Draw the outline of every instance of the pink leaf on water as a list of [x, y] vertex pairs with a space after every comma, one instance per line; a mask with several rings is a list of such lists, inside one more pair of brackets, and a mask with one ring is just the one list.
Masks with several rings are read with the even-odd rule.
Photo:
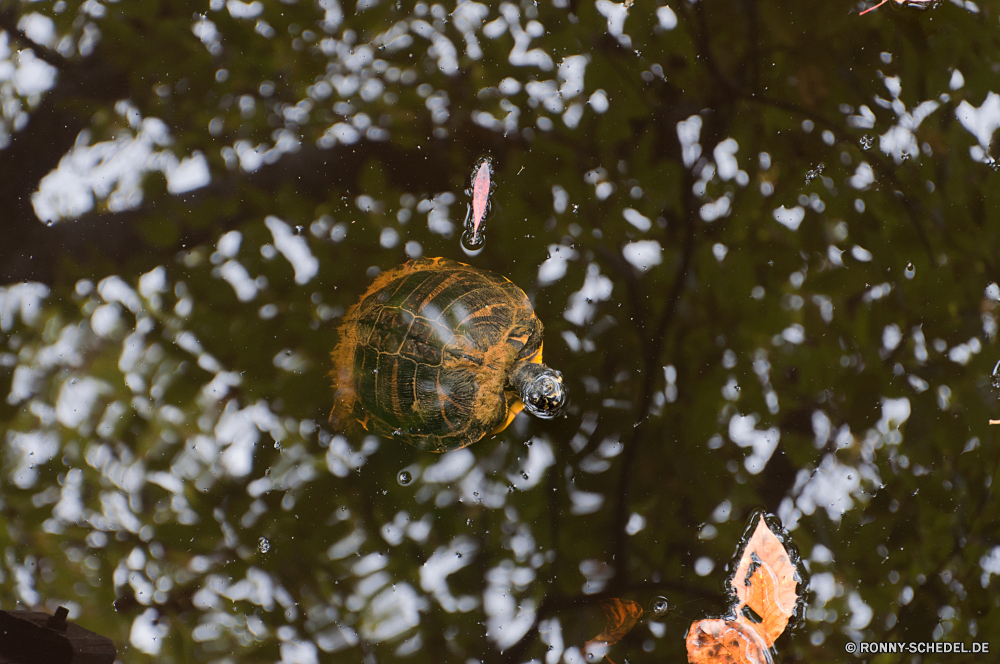
[[489, 195], [490, 183], [490, 173], [491, 169], [489, 159], [484, 159], [480, 166], [474, 178], [473, 187], [473, 233], [474, 237], [478, 233], [478, 229], [485, 215]]

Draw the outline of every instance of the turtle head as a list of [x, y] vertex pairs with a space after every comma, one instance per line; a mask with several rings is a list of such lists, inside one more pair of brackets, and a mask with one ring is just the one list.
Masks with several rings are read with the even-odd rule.
[[566, 393], [561, 372], [540, 364], [523, 361], [514, 368], [511, 379], [511, 383], [520, 396], [526, 410], [534, 416], [545, 419], [553, 418], [561, 414], [566, 402]]

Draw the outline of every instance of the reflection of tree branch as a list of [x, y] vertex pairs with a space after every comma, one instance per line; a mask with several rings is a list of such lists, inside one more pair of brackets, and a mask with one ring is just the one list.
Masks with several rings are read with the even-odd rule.
[[[546, 608], [551, 596], [549, 592], [554, 586], [553, 582], [558, 575], [554, 569], [556, 565], [561, 563], [559, 540], [560, 517], [563, 511], [563, 507], [558, 498], [556, 488], [557, 473], [547, 473], [546, 491], [548, 504], [550, 533], [550, 550], [555, 551], [555, 560], [551, 561], [552, 568], [547, 578], [543, 583], [542, 601], [535, 615], [534, 622], [525, 634], [514, 645], [503, 652], [501, 660], [508, 662], [520, 662], [524, 660], [523, 654], [531, 645], [538, 635], [538, 624], [551, 612]], [[481, 576], [485, 580], [485, 573]]]
[[692, 192], [693, 176], [690, 170], [685, 169], [680, 188], [685, 214], [684, 222], [686, 230], [684, 245], [681, 251], [681, 261], [655, 329], [649, 337], [649, 344], [644, 344], [644, 371], [636, 422], [630, 439], [623, 450], [621, 472], [616, 494], [617, 498], [611, 519], [614, 559], [617, 563], [616, 570], [616, 583], [628, 584], [628, 556], [629, 538], [625, 532], [632, 482], [633, 469], [649, 419], [649, 411], [654, 389], [654, 383], [666, 333], [673, 321], [677, 304], [684, 289], [694, 253], [698, 205]]
[[640, 303], [639, 292], [642, 287], [635, 273], [635, 269], [624, 259], [619, 250], [613, 251], [603, 244], [596, 246], [597, 252], [612, 266], [625, 283], [629, 306], [633, 316], [635, 327], [641, 332], [638, 336], [639, 345], [645, 349], [655, 343], [653, 339], [641, 333], [646, 327], [646, 308]]
[[[754, 18], [752, 22], [751, 61], [748, 66], [752, 68], [750, 86], [751, 94], [747, 93], [723, 74], [712, 54], [704, 2], [691, 5], [682, 3], [679, 7], [686, 15], [688, 22], [699, 27], [691, 32], [697, 49], [704, 59], [710, 74], [731, 97], [732, 102], [741, 100], [751, 104], [760, 103], [792, 113], [798, 114], [831, 131], [839, 143], [853, 144], [851, 137], [847, 136], [840, 125], [797, 104], [759, 93], [759, 60], [761, 56], [757, 36], [756, 2], [749, 0], [750, 10]], [[908, 217], [932, 264], [936, 262], [931, 244], [924, 228], [917, 219], [927, 217], [926, 213], [914, 199], [904, 193], [901, 201], [909, 213]], [[868, 159], [877, 175], [887, 180], [901, 192], [905, 189], [892, 168], [887, 165], [883, 159], [875, 155], [869, 155]]]
[[748, 39], [749, 52], [744, 61], [750, 70], [749, 89], [755, 93], [759, 92], [760, 88], [761, 64], [760, 46], [761, 40], [760, 23], [758, 13], [758, 0], [745, 0], [744, 4], [748, 17], [747, 23], [749, 32]]
[[558, 493], [556, 483], [557, 473], [549, 472], [547, 475], [546, 489], [549, 515], [550, 541], [551, 550], [555, 552], [555, 560], [551, 563], [553, 566], [560, 561], [560, 553], [559, 538], [562, 510], [562, 506], [558, 498]]
[[[623, 454], [623, 461], [616, 502], [610, 523], [613, 533], [614, 558], [618, 563], [613, 590], [588, 596], [562, 597], [545, 594], [532, 626], [518, 642], [503, 653], [503, 659], [508, 662], [522, 661], [524, 654], [538, 635], [538, 624], [548, 616], [562, 610], [596, 603], [601, 599], [637, 592], [641, 593], [659, 590], [673, 590], [695, 595], [703, 593], [703, 589], [681, 583], [664, 581], [653, 583], [629, 584], [627, 576], [628, 539], [624, 531], [628, 509], [633, 468], [638, 448], [648, 424], [648, 418], [656, 374], [655, 369], [663, 347], [664, 335], [671, 324], [690, 268], [695, 246], [697, 204], [692, 194], [693, 176], [689, 170], [685, 170], [681, 186], [685, 202], [687, 232], [681, 255], [681, 262], [653, 335], [643, 334], [647, 327], [646, 310], [639, 298], [641, 286], [631, 266], [618, 254], [600, 245], [596, 249], [625, 282], [631, 311], [636, 319], [639, 343], [643, 350], [643, 380], [637, 407], [637, 422]], [[557, 545], [557, 527], [553, 525], [553, 548]], [[552, 510], [552, 514], [558, 514], [558, 504]], [[550, 494], [550, 506], [555, 504]]]
[[65, 71], [68, 65], [67, 60], [57, 53], [48, 48], [33, 41], [21, 30], [17, 26], [19, 18], [11, 6], [0, 10], [0, 29], [4, 30], [23, 46], [32, 51], [36, 57], [60, 71]]
[[[832, 132], [837, 142], [848, 145], [853, 144], [852, 140], [843, 130], [841, 126], [829, 120], [822, 116], [794, 103], [764, 95], [757, 95], [753, 97], [743, 97], [746, 102], [757, 102], [802, 116]], [[902, 197], [902, 203], [910, 213], [908, 217], [916, 232], [932, 264], [936, 262], [931, 244], [924, 228], [916, 218], [927, 216], [912, 198], [904, 193]], [[896, 175], [895, 171], [880, 157], [874, 153], [865, 156], [878, 177], [889, 181], [898, 191], [903, 192], [905, 188]]]
[[[709, 30], [703, 2], [693, 4], [687, 3], [679, 3], [679, 8], [686, 14], [687, 23], [697, 25], [698, 29], [692, 29], [692, 36], [698, 50], [702, 56], [713, 79], [727, 92], [734, 97], [738, 97], [740, 92], [736, 85], [723, 74], [713, 56], [709, 39]], [[694, 12], [694, 18], [690, 13]]]
[[[101, 58], [102, 48], [99, 44], [93, 55], [76, 61], [64, 61], [54, 86], [42, 96], [42, 102], [31, 111], [27, 127], [12, 134], [10, 146], [0, 152], [0, 171], [5, 179], [0, 191], [0, 208], [3, 212], [5, 240], [0, 249], [0, 284], [29, 279], [51, 281], [65, 249], [72, 247], [82, 232], [89, 229], [93, 236], [90, 245], [96, 254], [101, 254], [105, 243], [116, 240], [108, 232], [111, 220], [103, 219], [97, 224], [48, 228], [37, 220], [30, 199], [42, 177], [55, 168], [64, 155], [72, 148], [80, 132], [90, 126], [95, 108], [105, 106], [128, 95], [128, 82], [125, 74]], [[8, 12], [6, 20], [13, 20]]]

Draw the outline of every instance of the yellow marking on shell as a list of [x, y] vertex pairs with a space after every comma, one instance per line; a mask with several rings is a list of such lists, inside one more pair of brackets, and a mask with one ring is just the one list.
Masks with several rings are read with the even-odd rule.
[[[519, 413], [524, 409], [524, 402], [519, 398], [513, 402], [508, 410], [507, 416], [505, 420], [487, 435], [491, 437], [505, 430]], [[542, 348], [543, 344], [540, 344], [539, 349], [528, 361], [532, 363], [542, 364]]]
[[399, 392], [400, 388], [398, 374], [399, 362], [397, 357], [397, 361], [393, 363], [391, 393], [391, 398], [393, 405], [393, 412], [398, 416], [402, 411], [402, 410]]
[[449, 276], [445, 279], [433, 289], [417, 307], [417, 311], [422, 312], [437, 296], [465, 275], [457, 273]]

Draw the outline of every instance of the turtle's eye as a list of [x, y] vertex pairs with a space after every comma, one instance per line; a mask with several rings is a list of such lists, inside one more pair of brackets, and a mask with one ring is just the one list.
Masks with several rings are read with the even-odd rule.
[[535, 377], [528, 386], [523, 396], [523, 401], [528, 412], [540, 418], [553, 418], [560, 414], [565, 404], [566, 396], [561, 373], [554, 370], [548, 370]]

